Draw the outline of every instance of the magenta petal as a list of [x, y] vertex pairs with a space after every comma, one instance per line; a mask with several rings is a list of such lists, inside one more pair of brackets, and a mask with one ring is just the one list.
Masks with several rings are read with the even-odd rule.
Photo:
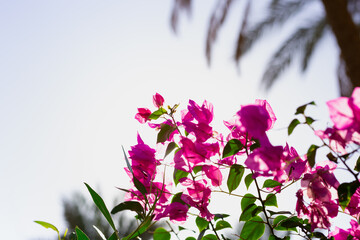
[[336, 99], [328, 101], [327, 104], [329, 109], [330, 117], [334, 124], [336, 128], [341, 130], [344, 129], [348, 128], [353, 124], [354, 118], [353, 110], [352, 109], [349, 105], [349, 98], [345, 97], [341, 97]]
[[222, 182], [222, 176], [221, 171], [217, 167], [210, 165], [204, 165], [202, 168], [202, 169], [205, 174], [211, 181], [213, 186], [220, 186]]
[[159, 93], [156, 93], [153, 97], [153, 102], [154, 106], [160, 108], [162, 105], [163, 107], [164, 99]]

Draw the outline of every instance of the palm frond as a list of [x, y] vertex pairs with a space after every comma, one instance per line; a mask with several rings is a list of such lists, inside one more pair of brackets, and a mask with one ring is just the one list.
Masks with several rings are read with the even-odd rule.
[[211, 56], [211, 48], [217, 37], [217, 34], [219, 30], [223, 24], [227, 16], [228, 12], [229, 9], [233, 1], [234, 0], [218, 0], [217, 5], [214, 10], [211, 16], [208, 29], [206, 40], [206, 56], [208, 63], [209, 64], [210, 64]]
[[301, 12], [301, 9], [307, 4], [313, 2], [309, 0], [295, 0], [283, 1], [273, 0], [268, 7], [269, 9], [267, 16], [262, 21], [257, 23], [255, 26], [248, 30], [241, 29], [238, 36], [238, 40], [236, 44], [235, 53], [236, 53], [234, 57], [236, 62], [238, 63], [241, 57], [247, 52], [248, 52], [256, 41], [260, 39], [263, 34], [274, 26], [280, 26], [284, 23], [291, 17], [295, 17], [297, 13]]
[[[314, 36], [320, 39], [322, 35], [317, 36], [321, 27], [314, 28], [314, 21], [310, 21], [308, 26], [299, 28], [287, 39], [273, 55], [267, 65], [264, 73], [262, 79], [263, 87], [267, 89], [271, 87], [275, 81], [286, 68], [290, 65], [296, 54], [300, 53], [308, 48], [309, 53], [304, 53], [310, 57], [313, 50], [311, 46], [313, 45], [313, 48], [317, 44], [314, 40]], [[324, 19], [323, 17], [316, 21], [316, 26], [322, 26]]]
[[191, 0], [175, 0], [171, 15], [171, 27], [172, 29], [176, 34], [177, 30], [178, 22], [180, 11], [186, 11], [190, 16], [191, 8]]
[[339, 60], [338, 64], [337, 73], [338, 80], [340, 93], [342, 97], [343, 96], [350, 97], [354, 88], [346, 72], [346, 65], [344, 59], [339, 54]]
[[308, 66], [309, 60], [312, 56], [314, 49], [324, 35], [324, 30], [329, 26], [327, 23], [325, 15], [324, 17], [319, 19], [316, 23], [314, 23], [313, 27], [309, 34], [310, 35], [311, 34], [307, 40], [307, 41], [304, 46], [303, 54], [302, 59], [302, 64], [301, 69], [304, 73], [306, 70]]

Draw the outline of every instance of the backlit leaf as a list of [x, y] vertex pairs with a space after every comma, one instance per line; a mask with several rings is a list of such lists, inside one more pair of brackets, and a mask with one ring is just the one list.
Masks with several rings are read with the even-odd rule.
[[234, 164], [233, 164], [230, 169], [229, 176], [227, 181], [227, 185], [230, 193], [238, 187], [244, 174], [245, 170], [245, 169], [242, 165]]

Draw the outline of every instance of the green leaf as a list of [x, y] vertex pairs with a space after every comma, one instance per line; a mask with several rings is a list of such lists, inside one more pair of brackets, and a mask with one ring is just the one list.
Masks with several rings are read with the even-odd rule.
[[250, 204], [244, 209], [240, 216], [239, 222], [240, 221], [247, 221], [249, 220], [260, 213], [262, 211], [262, 207], [258, 206], [254, 204]]
[[196, 238], [194, 237], [188, 237], [184, 240], [196, 240]]
[[240, 234], [240, 239], [253, 240], [258, 240], [264, 233], [265, 229], [265, 225], [261, 217], [257, 216], [246, 222], [245, 223]]
[[315, 102], [313, 101], [311, 102], [310, 102], [301, 106], [297, 108], [295, 115], [302, 114], [304, 114], [305, 110], [308, 105], [315, 105]]
[[112, 209], [111, 213], [114, 214], [121, 211], [126, 210], [134, 211], [138, 213], [139, 215], [143, 215], [144, 214], [144, 210], [142, 206], [139, 202], [133, 201], [127, 201], [119, 204]]
[[247, 188], [248, 189], [251, 184], [254, 180], [252, 177], [254, 175], [251, 173], [246, 176], [244, 182], [245, 180], [245, 184]]
[[178, 147], [176, 143], [174, 142], [170, 142], [167, 147], [166, 149], [164, 158], [166, 158], [174, 149]]
[[273, 226], [275, 230], [282, 231], [297, 231], [296, 228], [297, 227], [286, 228], [288, 227], [281, 226], [282, 221], [284, 221], [288, 219], [289, 219], [289, 218], [283, 215], [280, 215], [276, 217], [273, 222]]
[[160, 227], [158, 228], [154, 231], [153, 238], [155, 240], [170, 240], [171, 238], [171, 234], [165, 229]]
[[175, 186], [178, 184], [180, 179], [188, 176], [189, 173], [178, 169], [175, 169], [173, 174], [173, 178], [174, 180]]
[[224, 220], [221, 220], [217, 222], [216, 225], [215, 230], [219, 230], [227, 228], [232, 228], [232, 226], [228, 222]]
[[287, 214], [291, 215], [292, 213], [289, 211], [278, 211], [274, 212], [276, 211], [267, 210], [270, 214], [271, 216], [276, 215], [283, 214]]
[[251, 139], [255, 142], [250, 146], [250, 150], [251, 152], [260, 147], [261, 147], [259, 140], [255, 139]]
[[116, 233], [115, 232], [106, 240], [118, 240]]
[[257, 198], [253, 195], [249, 193], [248, 193], [246, 194], [245, 194], [241, 201], [241, 207], [242, 211], [251, 204], [253, 204], [256, 200]]
[[133, 239], [145, 232], [150, 226], [151, 225], [153, 216], [149, 216], [141, 223], [137, 229], [127, 236], [121, 239], [122, 240], [128, 240]]
[[198, 172], [202, 171], [202, 167], [204, 166], [195, 166], [193, 169], [194, 174], [196, 175]]
[[283, 185], [279, 182], [274, 180], [268, 179], [266, 180], [265, 181], [262, 188], [272, 188]]
[[307, 116], [306, 115], [305, 120], [308, 125], [311, 125], [315, 120], [313, 118]]
[[295, 216], [294, 217], [288, 218], [284, 220], [281, 221], [279, 225], [280, 227], [284, 227], [288, 229], [291, 229], [295, 231], [297, 230], [293, 228], [299, 227], [303, 228], [302, 220]]
[[218, 238], [213, 234], [209, 234], [207, 235], [200, 239], [203, 240], [218, 240]]
[[127, 166], [129, 170], [132, 174], [133, 176], [133, 171], [130, 163], [128, 159], [123, 146], [122, 147], [122, 148], [124, 156]]
[[90, 240], [86, 234], [81, 230], [77, 227], [76, 226], [75, 230], [77, 238], [77, 240]]
[[331, 153], [329, 153], [326, 155], [329, 160], [333, 162], [338, 163], [338, 161], [336, 157], [330, 152]]
[[53, 230], [59, 234], [59, 232], [57, 228], [53, 225], [47, 222], [41, 221], [33, 221], [38, 224], [39, 224], [45, 228], [49, 228]]
[[146, 187], [133, 175], [133, 181], [136, 188], [138, 190], [145, 196], [147, 193]]
[[270, 193], [270, 194], [267, 195], [264, 205], [267, 206], [273, 206], [278, 207], [277, 203], [277, 199], [275, 194]]
[[223, 155], [222, 158], [224, 158], [235, 155], [236, 154], [245, 147], [243, 145], [238, 139], [230, 139], [225, 146], [223, 151]]
[[289, 124], [288, 129], [288, 135], [291, 135], [296, 126], [300, 124], [300, 121], [297, 119], [293, 119], [291, 123]]
[[307, 160], [309, 164], [311, 167], [312, 168], [315, 164], [315, 162], [316, 152], [319, 147], [319, 146], [312, 144], [309, 148], [307, 152]]
[[168, 140], [168, 139], [173, 131], [175, 131], [176, 127], [166, 124], [161, 124], [161, 127], [157, 137], [157, 143], [162, 143]]
[[242, 165], [234, 164], [233, 164], [230, 169], [229, 176], [227, 181], [227, 185], [230, 193], [238, 187], [244, 174], [245, 170], [245, 169]]
[[230, 216], [231, 215], [225, 214], [214, 214], [214, 221], [218, 221], [217, 220], [226, 218]]
[[149, 119], [153, 120], [157, 120], [159, 117], [168, 112], [163, 108], [161, 106], [160, 108], [152, 113], [151, 114], [148, 118]]
[[344, 211], [350, 201], [352, 196], [360, 185], [360, 182], [358, 181], [354, 181], [350, 183], [341, 183], [337, 190], [338, 191], [339, 203], [339, 204]]
[[199, 217], [197, 217], [196, 220], [196, 224], [200, 232], [206, 229], [207, 229], [207, 228], [209, 224], [209, 222], [203, 218]]
[[113, 229], [115, 232], [116, 230], [116, 228], [109, 212], [102, 198], [86, 183], [85, 184], [86, 186], [91, 195], [92, 198], [95, 204], [99, 209], [110, 225]]
[[184, 205], [188, 205], [181, 199], [181, 196], [183, 192], [178, 192], [180, 193], [176, 193], [173, 197], [171, 201], [171, 203], [176, 202], [178, 202]]
[[101, 230], [99, 229], [94, 225], [93, 226], [94, 228], [99, 235], [103, 240], [106, 240], [105, 236]]
[[357, 160], [354, 170], [360, 172], [360, 156]]

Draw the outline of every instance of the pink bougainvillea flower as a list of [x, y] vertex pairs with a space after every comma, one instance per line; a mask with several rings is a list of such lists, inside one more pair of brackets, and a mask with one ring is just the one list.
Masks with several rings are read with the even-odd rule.
[[188, 133], [192, 133], [195, 135], [197, 142], [203, 142], [207, 141], [210, 137], [212, 137], [213, 132], [212, 127], [205, 123], [199, 122], [201, 123], [196, 124], [192, 122], [187, 122], [183, 121], [182, 124], [185, 128], [185, 129]]
[[308, 215], [309, 213], [309, 211], [307, 207], [305, 206], [303, 198], [303, 190], [299, 189], [296, 194], [297, 200], [296, 207], [296, 211], [300, 217], [304, 214], [304, 215]]
[[340, 185], [333, 173], [333, 163], [329, 161], [326, 166], [316, 166], [316, 169], [309, 173], [306, 173], [301, 181], [301, 186], [306, 188], [308, 197], [314, 201], [321, 202], [329, 202], [333, 200], [337, 199], [337, 192], [335, 191], [338, 187]]
[[334, 240], [347, 240], [349, 235], [350, 235], [350, 229], [346, 230], [341, 229], [337, 227], [335, 227], [335, 228], [328, 236], [329, 240], [332, 237], [334, 237]]
[[162, 107], [164, 102], [164, 98], [158, 93], [157, 92], [154, 96], [153, 94], [153, 102], [154, 106], [158, 108]]
[[155, 149], [150, 148], [149, 146], [144, 143], [140, 136], [140, 135], [137, 136], [138, 144], [134, 146], [132, 146], [130, 151], [129, 152], [129, 157], [131, 160], [131, 164], [135, 177], [145, 185], [150, 184], [150, 181], [154, 179], [156, 171], [156, 166], [160, 163], [155, 158]]
[[326, 229], [330, 227], [331, 225], [329, 218], [333, 218], [337, 216], [338, 212], [338, 204], [335, 202], [311, 202], [309, 206], [308, 205], [309, 212], [308, 217], [309, 215], [309, 220], [311, 224], [311, 228], [313, 232], [315, 228], [322, 228]]
[[189, 207], [186, 205], [182, 204], [178, 202], [174, 202], [170, 204], [165, 208], [164, 212], [156, 216], [155, 220], [158, 220], [165, 217], [169, 217], [170, 220], [174, 222], [174, 221], [181, 222], [185, 222], [187, 218], [187, 214]]
[[218, 167], [216, 167], [212, 165], [203, 165], [202, 168], [202, 170], [205, 174], [211, 181], [212, 185], [216, 187], [216, 186], [220, 186], [222, 182], [222, 174]]
[[135, 119], [139, 121], [141, 123], [145, 123], [148, 119], [151, 114], [151, 111], [149, 109], [145, 108], [138, 108], [138, 113], [135, 115]]
[[339, 130], [349, 129], [353, 129], [358, 132], [360, 129], [360, 87], [356, 87], [353, 92], [350, 98], [345, 97], [341, 97], [327, 102], [330, 114], [330, 117], [334, 124], [334, 127]]
[[[281, 165], [281, 159], [283, 150], [282, 146], [270, 146], [266, 147], [261, 147], [254, 150], [248, 157], [245, 161], [245, 165], [252, 170], [257, 171], [259, 175], [264, 175], [268, 176], [269, 171], [274, 171], [280, 169]], [[263, 172], [263, 174], [260, 173]]]
[[268, 113], [270, 118], [268, 120], [268, 129], [266, 130], [270, 130], [274, 125], [277, 119], [274, 112], [273, 111], [269, 103], [265, 100], [256, 99], [255, 102], [258, 105], [263, 107]]
[[360, 214], [360, 188], [358, 188], [355, 192], [351, 198], [349, 203], [346, 209], [347, 212], [352, 216], [359, 218]]
[[290, 149], [287, 143], [283, 151], [283, 159], [285, 163], [285, 166], [284, 171], [285, 171], [287, 175], [289, 180], [299, 180], [303, 173], [307, 172], [309, 169], [309, 167], [307, 163], [307, 160], [302, 160], [296, 151], [292, 146]]
[[213, 156], [219, 152], [219, 145], [217, 142], [213, 143], [199, 143], [195, 142], [195, 143], [188, 138], [183, 137], [180, 142], [181, 142], [183, 152], [183, 156], [190, 162], [195, 165], [199, 164], [200, 163], [204, 163], [206, 159], [211, 159], [209, 158]]
[[193, 100], [189, 100], [188, 110], [188, 114], [191, 114], [191, 117], [189, 116], [186, 117], [189, 118], [193, 118], [199, 122], [200, 124], [200, 122], [208, 124], [212, 122], [213, 118], [213, 105], [205, 100], [202, 105], [201, 107], [195, 102]]
[[239, 115], [241, 124], [243, 128], [242, 131], [248, 132], [250, 134], [256, 138], [259, 138], [263, 136], [268, 129], [269, 127], [270, 116], [268, 112], [262, 107], [258, 105], [245, 105], [247, 106], [242, 106], [240, 110], [237, 114]]

